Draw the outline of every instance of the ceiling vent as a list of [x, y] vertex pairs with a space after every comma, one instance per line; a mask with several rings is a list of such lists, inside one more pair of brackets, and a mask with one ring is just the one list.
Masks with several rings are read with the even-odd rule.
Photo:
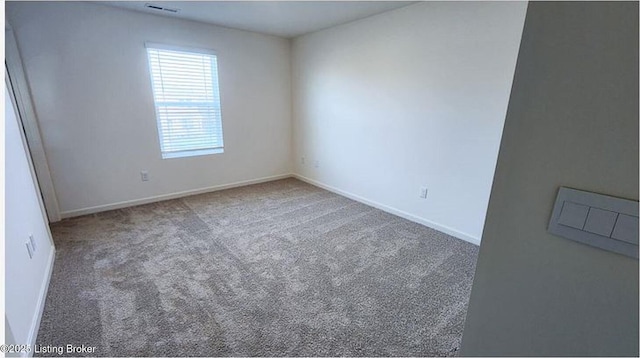
[[147, 8], [154, 10], [170, 12], [171, 13], [178, 13], [179, 11], [179, 9], [170, 8], [152, 4], [148, 3], [147, 2], [144, 6]]

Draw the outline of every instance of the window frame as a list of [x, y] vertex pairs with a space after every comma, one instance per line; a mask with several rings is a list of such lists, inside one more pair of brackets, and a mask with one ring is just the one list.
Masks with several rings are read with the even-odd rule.
[[[220, 92], [219, 63], [219, 58], [216, 50], [184, 46], [179, 46], [149, 41], [144, 41], [146, 58], [149, 75], [157, 134], [159, 148], [162, 159], [169, 159], [208, 155], [224, 153], [224, 125], [222, 117], [222, 96]], [[217, 94], [218, 100], [216, 104], [219, 111], [220, 147], [211, 148], [193, 149], [178, 151], [163, 151], [164, 138], [160, 123], [158, 107], [156, 100], [156, 96], [154, 82], [154, 74], [152, 69], [151, 58], [149, 53], [149, 49], [156, 50], [162, 50], [178, 52], [197, 55], [205, 55], [214, 56], [216, 67], [211, 69], [215, 74], [211, 84], [214, 89], [214, 94]]]

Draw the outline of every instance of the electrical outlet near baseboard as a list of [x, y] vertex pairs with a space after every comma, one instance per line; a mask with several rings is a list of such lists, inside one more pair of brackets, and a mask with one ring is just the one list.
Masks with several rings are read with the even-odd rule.
[[149, 178], [148, 171], [144, 170], [140, 172], [142, 182], [143, 181], [149, 181]]
[[34, 253], [37, 249], [37, 247], [36, 242], [33, 236], [33, 234], [30, 234], [29, 237], [29, 242]]
[[419, 195], [420, 198], [425, 199], [427, 198], [428, 188], [425, 186], [424, 186], [420, 188]]
[[34, 258], [33, 257], [33, 251], [32, 249], [29, 241], [28, 241], [24, 243], [26, 244], [25, 245], [30, 259]]

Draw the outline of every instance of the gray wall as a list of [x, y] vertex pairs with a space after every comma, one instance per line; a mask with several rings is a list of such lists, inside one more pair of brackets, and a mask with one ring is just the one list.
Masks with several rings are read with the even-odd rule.
[[564, 186], [638, 200], [638, 2], [531, 2], [529, 6], [484, 230], [462, 346], [462, 355], [523, 355], [638, 356], [638, 261], [551, 235], [546, 230], [558, 186]]

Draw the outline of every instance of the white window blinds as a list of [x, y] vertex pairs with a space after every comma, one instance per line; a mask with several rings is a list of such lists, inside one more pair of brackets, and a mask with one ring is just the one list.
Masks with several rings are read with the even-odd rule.
[[161, 45], [146, 43], [156, 112], [157, 123], [162, 155], [163, 158], [171, 158], [218, 153], [223, 153], [223, 138], [216, 55], [211, 53], [177, 49]]

